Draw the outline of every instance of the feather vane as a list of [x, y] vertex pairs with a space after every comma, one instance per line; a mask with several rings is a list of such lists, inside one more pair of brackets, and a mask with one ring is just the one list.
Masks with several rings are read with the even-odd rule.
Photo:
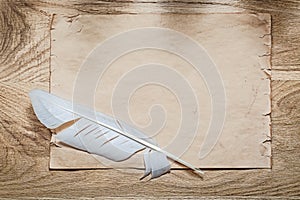
[[[50, 129], [55, 129], [68, 122], [75, 121], [72, 125], [58, 133], [55, 137], [60, 141], [80, 150], [105, 157], [106, 158], [113, 161], [119, 162], [127, 159], [139, 151], [145, 150], [144, 154], [145, 172], [143, 178], [151, 174], [151, 178], [156, 178], [170, 171], [170, 164], [167, 157], [184, 165], [192, 169], [199, 174], [203, 175], [203, 172], [197, 168], [158, 147], [154, 140], [148, 137], [138, 130], [125, 123], [99, 112], [95, 112], [87, 107], [73, 104], [69, 101], [63, 99], [42, 90], [35, 89], [30, 92], [29, 95], [31, 99], [34, 111], [41, 123]], [[76, 105], [76, 111], [73, 110]]]

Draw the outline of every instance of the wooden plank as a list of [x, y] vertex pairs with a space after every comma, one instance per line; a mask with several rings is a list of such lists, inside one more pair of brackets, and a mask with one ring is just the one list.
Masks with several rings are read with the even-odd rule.
[[[81, 197], [107, 197], [112, 196], [121, 198], [126, 197], [155, 198], [159, 197], [170, 198], [198, 198], [202, 196], [212, 199], [227, 198], [231, 199], [249, 198], [248, 194], [253, 199], [273, 199], [278, 197], [300, 196], [300, 152], [299, 148], [300, 134], [300, 81], [288, 81], [276, 80], [272, 81], [272, 136], [273, 166], [272, 170], [206, 170], [206, 176], [204, 180], [195, 177], [184, 171], [175, 171], [158, 179], [147, 182], [140, 182], [138, 174], [122, 174], [117, 170], [56, 171], [48, 171], [50, 133], [37, 120], [31, 108], [27, 93], [31, 89], [35, 87], [47, 89], [49, 85], [49, 42], [37, 42], [49, 37], [49, 14], [54, 13], [72, 14], [89, 12], [96, 13], [118, 13], [131, 11], [138, 12], [172, 12], [177, 13], [213, 11], [231, 12], [245, 8], [252, 12], [258, 11], [271, 13], [273, 19], [272, 30], [274, 47], [272, 53], [273, 69], [292, 72], [299, 69], [300, 64], [299, 37], [300, 30], [299, 21], [299, 2], [295, 0], [289, 1], [221, 1], [200, 1], [178, 2], [164, 1], [147, 3], [122, 1], [116, 3], [105, 1], [82, 3], [78, 0], [69, 2], [53, 1], [36, 1], [1, 1], [0, 6], [0, 61], [0, 91], [1, 105], [0, 118], [0, 196], [9, 198], [38, 197], [70, 198]], [[30, 48], [40, 43], [39, 48]]]
[[[173, 197], [160, 197], [159, 199], [183, 199], [190, 199], [209, 200], [238, 200], [242, 199], [251, 200], [270, 200], [281, 199], [281, 197], [272, 197], [268, 196], [260, 197], [252, 197], [246, 196], [248, 197], [242, 196], [223, 196], [219, 197], [213, 196], [197, 197], [193, 196], [177, 197], [171, 196]], [[105, 199], [103, 200], [110, 199], [123, 200], [136, 199], [136, 197], [108, 197], [95, 197], [97, 198], [92, 198], [91, 199], [96, 200], [100, 200]], [[23, 197], [21, 198], [15, 198], [17, 199], [28, 200], [32, 200], [32, 198], [28, 197]], [[141, 199], [146, 199], [153, 200], [158, 198], [156, 197], [145, 197]], [[46, 199], [55, 200], [59, 200], [63, 198], [48, 198]], [[0, 198], [0, 200], [5, 200], [10, 199], [12, 198]], [[299, 199], [296, 197], [290, 197], [287, 199]], [[75, 197], [76, 198], [67, 198], [71, 200], [75, 199], [79, 199]], [[86, 199], [90, 199], [90, 198], [83, 198]]]
[[29, 6], [24, 6], [21, 2], [15, 3], [8, 1], [3, 1], [0, 3], [2, 14], [0, 20], [1, 35], [0, 40], [0, 67], [1, 71], [0, 76], [0, 81], [3, 82], [9, 81], [10, 82], [49, 82], [50, 46], [49, 18], [49, 16], [36, 10]]
[[274, 70], [276, 69], [272, 70], [272, 76], [271, 74], [272, 80], [300, 80], [300, 71], [294, 70], [290, 70], [286, 71], [282, 70]]
[[42, 85], [10, 84], [0, 84], [1, 97], [2, 117], [0, 130], [1, 134], [1, 152], [0, 191], [0, 196], [5, 197], [35, 196], [44, 197], [71, 197], [118, 196], [131, 197], [135, 196], [146, 197], [162, 196], [166, 197], [179, 196], [226, 195], [251, 195], [255, 196], [290, 195], [300, 195], [299, 186], [300, 175], [298, 142], [300, 138], [299, 129], [299, 99], [300, 81], [273, 81], [273, 129], [272, 145], [273, 155], [273, 170], [206, 170], [204, 181], [186, 171], [175, 171], [158, 179], [146, 182], [139, 180], [140, 173], [130, 174], [115, 170], [92, 170], [70, 171], [48, 171], [50, 133], [37, 120], [33, 113], [27, 94], [29, 88]]

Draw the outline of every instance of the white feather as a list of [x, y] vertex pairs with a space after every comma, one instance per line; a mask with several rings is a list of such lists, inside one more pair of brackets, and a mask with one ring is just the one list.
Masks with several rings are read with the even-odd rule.
[[[203, 172], [175, 156], [163, 150], [156, 145], [154, 141], [136, 129], [126, 124], [99, 112], [95, 112], [83, 106], [78, 105], [74, 105], [70, 102], [41, 90], [33, 90], [29, 93], [34, 110], [39, 120], [48, 128], [53, 129], [58, 127], [65, 123], [73, 120], [77, 120], [73, 125], [65, 129], [55, 137], [61, 141], [75, 148], [105, 157], [113, 161], [122, 161], [130, 157], [137, 152], [145, 149], [144, 159], [145, 167], [145, 173], [142, 179], [150, 174], [153, 179], [167, 173], [170, 169], [170, 165], [166, 157], [168, 157], [194, 170], [199, 174], [203, 174]], [[76, 112], [72, 109], [76, 106]]]

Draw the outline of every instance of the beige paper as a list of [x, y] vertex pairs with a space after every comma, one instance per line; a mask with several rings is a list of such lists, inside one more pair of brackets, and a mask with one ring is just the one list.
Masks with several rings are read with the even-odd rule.
[[[270, 68], [270, 16], [266, 14], [198, 14], [189, 15], [167, 14], [139, 14], [137, 15], [80, 15], [72, 18], [65, 16], [55, 16], [52, 33], [51, 86], [51, 92], [67, 99], [71, 100], [77, 74], [82, 64], [92, 50], [98, 45], [112, 36], [133, 29], [145, 27], [162, 27], [178, 31], [188, 36], [200, 44], [207, 52], [217, 67], [223, 80], [226, 92], [226, 116], [224, 126], [217, 142], [212, 151], [203, 159], [199, 159], [199, 152], [209, 128], [210, 118], [212, 114], [212, 106], [209, 92], [205, 82], [205, 77], [201, 77], [190, 64], [180, 57], [169, 52], [150, 49], [137, 50], [122, 56], [112, 62], [100, 79], [95, 95], [95, 107], [97, 111], [111, 115], [116, 112], [111, 104], [114, 90], [121, 78], [136, 67], [149, 63], [159, 63], [171, 67], [184, 77], [192, 87], [197, 98], [199, 107], [191, 115], [200, 114], [197, 134], [192, 144], [184, 153], [181, 158], [201, 168], [271, 168], [270, 131], [270, 119], [268, 113], [270, 113], [270, 81], [267, 73]], [[165, 120], [164, 125], [155, 137], [159, 145], [163, 147], [169, 143], [180, 126], [180, 105], [171, 91], [157, 84], [147, 84], [133, 91], [131, 98], [125, 101], [129, 109], [131, 118], [135, 126], [142, 130], [152, 121], [148, 110], [155, 104], [162, 104], [167, 115], [158, 120]], [[73, 149], [55, 141], [61, 146], [51, 145], [50, 168], [54, 169], [95, 168], [107, 167], [102, 164], [93, 155]], [[129, 162], [128, 166], [143, 167], [143, 162], [140, 155], [136, 155]]]

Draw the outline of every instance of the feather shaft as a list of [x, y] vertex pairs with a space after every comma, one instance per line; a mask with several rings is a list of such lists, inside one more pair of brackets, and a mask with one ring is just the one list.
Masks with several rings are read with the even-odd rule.
[[67, 111], [84, 118], [90, 121], [98, 124], [104, 127], [114, 131], [130, 139], [151, 149], [162, 153], [172, 160], [177, 162], [191, 169], [197, 174], [201, 176], [204, 175], [204, 172], [198, 168], [195, 167], [191, 164], [168, 152], [155, 145], [150, 143], [135, 136], [128, 133], [123, 130], [123, 131], [111, 126], [99, 121], [92, 118], [86, 115], [80, 113], [73, 110], [68, 109], [58, 104], [56, 104], [52, 102], [52, 104], [54, 104], [64, 110]]

